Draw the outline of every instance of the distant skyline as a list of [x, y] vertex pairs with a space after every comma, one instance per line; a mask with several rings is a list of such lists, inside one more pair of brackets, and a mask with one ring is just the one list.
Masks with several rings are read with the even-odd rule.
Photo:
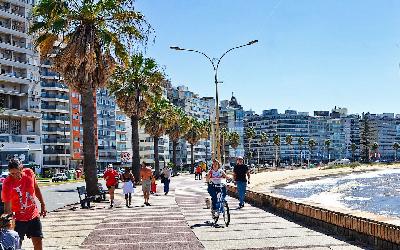
[[350, 114], [366, 112], [377, 113], [400, 113], [400, 72], [399, 68], [400, 56], [400, 0], [326, 0], [322, 1], [312, 0], [295, 1], [291, 0], [253, 0], [249, 1], [207, 0], [198, 1], [192, 0], [136, 0], [136, 9], [144, 13], [147, 19], [156, 32], [155, 42], [147, 47], [147, 55], [155, 58], [160, 65], [165, 65], [165, 70], [174, 86], [185, 85], [194, 92], [204, 96], [215, 96], [212, 67], [206, 58], [194, 53], [169, 49], [170, 45], [184, 48], [201, 50], [211, 57], [218, 57], [228, 49], [255, 39], [259, 40], [258, 44], [236, 50], [224, 57], [220, 65], [219, 80], [224, 82], [219, 86], [220, 100], [229, 99], [232, 92], [246, 110], [252, 109], [258, 113], [265, 109], [277, 108], [281, 112], [288, 109], [313, 113], [314, 110], [330, 110], [335, 106], [346, 107]]

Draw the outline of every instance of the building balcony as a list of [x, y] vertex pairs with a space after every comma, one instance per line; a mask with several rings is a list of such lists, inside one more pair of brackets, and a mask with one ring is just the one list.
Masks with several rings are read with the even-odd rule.
[[6, 65], [20, 68], [24, 68], [31, 67], [31, 68], [35, 67], [35, 66], [31, 64], [26, 60], [18, 59], [8, 58], [5, 56], [0, 54], [0, 64], [2, 65]]
[[47, 132], [70, 132], [70, 127], [60, 128], [62, 127], [44, 127], [43, 126], [42, 131]]
[[32, 80], [27, 78], [25, 74], [23, 74], [15, 72], [6, 72], [0, 74], [0, 81], [13, 82], [13, 83], [24, 84], [29, 85], [32, 81]]
[[64, 122], [62, 121], [70, 122], [70, 118], [68, 117], [62, 116], [50, 115], [46, 115], [46, 114], [42, 116], [42, 120], [51, 121], [60, 121]]
[[59, 143], [61, 144], [70, 143], [70, 139], [66, 138], [46, 138], [42, 140], [43, 144], [50, 143]]
[[2, 147], [1, 146], [1, 151], [19, 151], [23, 150], [30, 151], [41, 151], [42, 149], [41, 140], [40, 136], [36, 135], [18, 135], [0, 134], [0, 140]]
[[61, 83], [55, 82], [41, 82], [41, 85], [42, 89], [57, 90], [65, 91], [69, 91], [69, 89], [67, 85]]
[[65, 111], [69, 111], [69, 107], [68, 106], [54, 105], [50, 105], [42, 104], [41, 107], [43, 109], [49, 110], [53, 110], [57, 111], [58, 110]]
[[22, 27], [21, 27], [14, 25], [6, 24], [2, 23], [4, 24], [0, 24], [0, 32], [17, 36], [27, 38], [28, 36], [29, 35], [25, 33], [25, 29]]
[[10, 6], [9, 5], [7, 9], [7, 7], [3, 5], [0, 5], [0, 9], [2, 17], [3, 17], [19, 21], [20, 22], [25, 22], [25, 15], [24, 11], [17, 11], [16, 9], [10, 8]]
[[36, 112], [31, 112], [27, 110], [21, 109], [12, 109], [4, 108], [4, 112], [0, 113], [1, 116], [9, 116], [21, 118], [21, 117], [28, 118], [40, 119], [41, 115], [40, 113]]
[[56, 94], [42, 93], [41, 96], [42, 98], [47, 99], [49, 99], [46, 101], [54, 101], [69, 102], [69, 96], [67, 95]]
[[60, 155], [68, 155], [70, 154], [70, 150], [68, 149], [62, 150], [64, 149], [57, 150], [49, 149], [45, 149], [44, 151], [43, 149], [43, 154], [47, 154]]

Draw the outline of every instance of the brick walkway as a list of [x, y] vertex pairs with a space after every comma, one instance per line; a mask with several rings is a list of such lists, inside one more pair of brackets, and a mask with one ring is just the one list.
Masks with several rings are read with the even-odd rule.
[[[274, 249], [361, 249], [347, 243], [301, 226], [260, 209], [248, 205], [244, 208], [239, 210], [235, 209], [238, 203], [235, 199], [229, 197], [229, 203], [231, 207], [231, 223], [228, 228], [215, 228], [206, 222], [211, 220], [210, 210], [205, 208], [204, 198], [208, 196], [204, 182], [200, 181], [194, 181], [192, 177], [177, 177], [172, 179], [171, 191], [168, 196], [163, 195], [161, 188], [158, 196], [150, 196], [151, 207], [143, 206], [143, 199], [140, 191], [133, 196], [133, 208], [126, 208], [122, 194], [117, 195], [116, 208], [108, 209], [108, 203], [95, 203], [93, 209], [80, 209], [78, 205], [69, 206], [51, 213], [43, 220], [44, 238], [44, 249], [48, 250], [59, 249], [88, 249], [93, 250], [110, 249], [114, 250], [125, 249], [245, 249], [253, 248]], [[26, 239], [23, 245], [24, 249], [32, 249], [30, 241]], [[121, 188], [115, 192], [120, 193]]]

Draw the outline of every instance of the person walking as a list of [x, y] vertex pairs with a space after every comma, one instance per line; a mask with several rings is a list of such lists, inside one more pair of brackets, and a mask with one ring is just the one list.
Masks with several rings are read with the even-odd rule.
[[147, 167], [146, 162], [142, 162], [140, 171], [140, 175], [142, 183], [142, 189], [144, 197], [144, 205], [149, 206], [151, 206], [149, 202], [150, 192], [151, 184], [152, 170], [148, 165]]
[[[18, 234], [22, 245], [25, 236], [31, 239], [35, 250], [43, 250], [42, 241], [43, 236], [40, 216], [45, 217], [47, 212], [44, 200], [36, 180], [34, 172], [28, 168], [24, 168], [20, 161], [16, 159], [12, 159], [9, 163], [8, 167], [9, 173], [8, 177], [4, 181], [2, 187], [2, 200], [4, 203], [4, 213], [7, 214], [15, 213], [15, 230]], [[35, 198], [39, 200], [41, 207], [40, 215], [36, 203]]]
[[169, 192], [169, 188], [170, 182], [171, 177], [172, 169], [167, 166], [165, 166], [162, 171], [162, 175], [164, 179], [163, 183], [164, 185], [164, 192], [166, 196]]
[[[239, 198], [239, 208], [245, 207], [244, 206], [244, 199], [245, 197], [247, 184], [250, 184], [250, 172], [248, 166], [244, 164], [244, 160], [243, 157], [239, 156], [238, 158], [237, 156], [237, 161], [233, 171], [233, 176], [237, 186], [237, 190]], [[247, 180], [246, 178], [247, 175]]]
[[157, 190], [157, 186], [156, 179], [155, 175], [153, 174], [151, 178], [151, 189], [150, 193], [152, 194], [156, 194]]
[[118, 184], [119, 175], [117, 171], [113, 169], [113, 165], [111, 164], [110, 163], [107, 167], [107, 169], [104, 173], [103, 177], [106, 181], [106, 185], [108, 189], [110, 196], [110, 207], [111, 209], [114, 205], [114, 195], [115, 189]]
[[202, 178], [202, 169], [200, 165], [200, 164], [196, 167], [195, 174], [195, 180], [201, 180]]
[[135, 179], [132, 173], [130, 168], [126, 167], [128, 168], [125, 168], [125, 172], [121, 175], [121, 178], [124, 184], [123, 185], [123, 193], [125, 197], [126, 203], [126, 207], [130, 208], [129, 207], [131, 206], [132, 194], [134, 191], [134, 181]]

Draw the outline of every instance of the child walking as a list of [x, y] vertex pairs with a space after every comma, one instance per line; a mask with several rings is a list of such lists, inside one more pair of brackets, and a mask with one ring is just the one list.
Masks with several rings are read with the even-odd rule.
[[157, 189], [156, 179], [154, 175], [152, 175], [151, 180], [151, 189], [150, 193], [153, 194], [155, 194], [157, 192], [156, 188]]
[[133, 183], [135, 179], [132, 173], [130, 168], [125, 168], [125, 172], [122, 174], [123, 188], [123, 193], [125, 196], [126, 203], [126, 207], [131, 207], [132, 195], [132, 194], [134, 191], [134, 183]]
[[0, 244], [1, 248], [0, 249], [11, 250], [16, 250], [21, 249], [20, 240], [20, 238], [17, 232], [13, 230], [13, 225], [12, 214], [7, 215], [3, 214], [0, 218]]

